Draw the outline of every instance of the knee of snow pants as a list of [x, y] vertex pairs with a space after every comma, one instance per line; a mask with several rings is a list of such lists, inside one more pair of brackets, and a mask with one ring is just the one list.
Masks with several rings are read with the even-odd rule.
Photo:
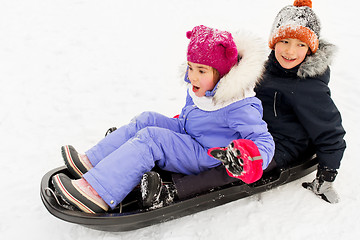
[[138, 131], [149, 126], [155, 126], [168, 129], [179, 132], [182, 128], [179, 126], [179, 122], [177, 119], [169, 118], [165, 116], [155, 112], [144, 112], [132, 119], [130, 123], [119, 128], [115, 131], [108, 135], [98, 143], [86, 152], [86, 156], [87, 155], [92, 165], [95, 166], [103, 159], [117, 149], [126, 142], [130, 139], [135, 136]]

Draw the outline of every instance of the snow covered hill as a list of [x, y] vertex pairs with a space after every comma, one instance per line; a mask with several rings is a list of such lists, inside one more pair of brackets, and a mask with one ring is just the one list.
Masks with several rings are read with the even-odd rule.
[[360, 34], [357, 21], [352, 20], [358, 15], [357, 1], [313, 0], [313, 8], [322, 21], [322, 36], [340, 47], [332, 69], [331, 86], [333, 98], [342, 114], [348, 146], [335, 185], [342, 202], [334, 205], [328, 204], [301, 187], [301, 182], [314, 179], [314, 173], [296, 181], [268, 192], [176, 220], [131, 232], [111, 233], [96, 231], [62, 221], [49, 214], [42, 203], [39, 194], [40, 180], [47, 171], [63, 164], [60, 153], [60, 145], [72, 144], [81, 150], [86, 150], [102, 138], [106, 129], [127, 123], [134, 116], [145, 110], [155, 111], [171, 116], [178, 114], [185, 101], [185, 87], [182, 83], [181, 66], [186, 60], [186, 49], [188, 42], [185, 32], [200, 24], [226, 30], [250, 30], [263, 38], [266, 43], [274, 17], [283, 6], [293, 4], [291, 0], [266, 1], [232, 0], [219, 1], [205, 0], [156, 0], [152, 1], [140, 0], [127, 1], [111, 0], [0, 0], [0, 157], [2, 165], [0, 176], [0, 239], [73, 239], [78, 240], [87, 239], [358, 239], [360, 235], [360, 203], [358, 151], [360, 147], [358, 122], [360, 115], [358, 64]]

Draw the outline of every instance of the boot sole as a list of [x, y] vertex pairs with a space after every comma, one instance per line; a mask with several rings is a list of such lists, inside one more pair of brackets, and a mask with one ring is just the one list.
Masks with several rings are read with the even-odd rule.
[[[65, 164], [72, 175], [74, 177], [78, 179], [82, 177], [82, 175], [86, 173], [88, 171], [84, 165], [82, 164], [77, 152], [74, 147], [73, 147], [70, 145], [66, 145], [61, 147], [61, 151], [63, 159], [65, 163]], [[77, 157], [77, 159], [74, 159], [71, 155], [75, 153]]]
[[86, 197], [82, 195], [80, 191], [71, 183], [71, 179], [64, 174], [60, 173], [53, 176], [52, 179], [53, 184], [57, 192], [60, 194], [63, 199], [76, 207], [80, 210], [84, 212], [93, 214], [98, 213], [102, 213], [106, 211], [106, 209], [104, 209]]
[[[150, 207], [152, 206], [154, 201], [158, 198], [160, 194], [160, 190], [162, 185], [162, 181], [160, 177], [154, 172], [147, 172], [149, 173], [145, 173], [141, 181], [141, 188], [147, 188], [147, 193], [145, 199], [142, 199], [142, 203], [143, 207]], [[156, 189], [154, 189], [154, 186], [156, 186]], [[146, 178], [145, 176], [146, 174]]]

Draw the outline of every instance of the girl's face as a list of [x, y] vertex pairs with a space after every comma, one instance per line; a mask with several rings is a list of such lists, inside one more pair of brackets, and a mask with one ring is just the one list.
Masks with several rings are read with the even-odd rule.
[[276, 42], [275, 49], [275, 56], [277, 60], [283, 68], [288, 69], [289, 69], [293, 68], [303, 62], [307, 54], [310, 54], [309, 48], [307, 44], [297, 39], [287, 38], [288, 39], [283, 39], [277, 43]]
[[216, 71], [211, 67], [206, 65], [189, 62], [188, 63], [188, 77], [193, 87], [192, 89], [196, 96], [200, 97], [205, 96], [206, 91], [209, 91], [213, 89], [219, 80], [218, 74], [215, 74]]

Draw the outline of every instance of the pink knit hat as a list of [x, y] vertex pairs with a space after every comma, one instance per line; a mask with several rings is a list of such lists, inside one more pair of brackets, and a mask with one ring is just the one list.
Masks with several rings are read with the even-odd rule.
[[193, 30], [187, 32], [187, 38], [191, 40], [188, 46], [187, 56], [187, 60], [194, 63], [203, 64], [215, 68], [219, 73], [221, 78], [222, 77], [227, 74], [233, 66], [237, 63], [238, 59], [238, 53], [237, 48], [233, 40], [232, 35], [228, 32], [206, 27], [206, 26], [201, 25], [193, 28]]

